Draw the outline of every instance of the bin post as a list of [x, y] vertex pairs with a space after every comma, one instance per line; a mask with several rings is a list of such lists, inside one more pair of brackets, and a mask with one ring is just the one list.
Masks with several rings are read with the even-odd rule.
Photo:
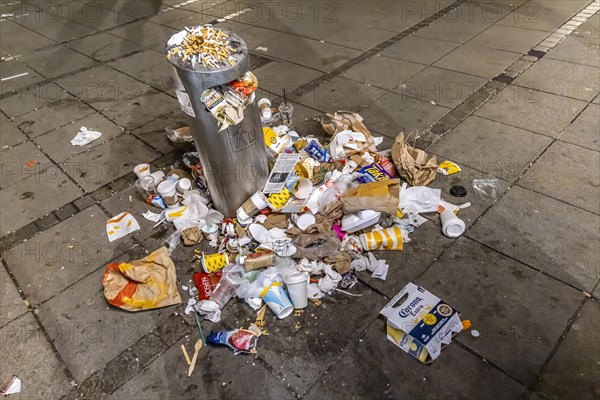
[[197, 151], [207, 180], [209, 191], [216, 209], [226, 216], [235, 216], [236, 209], [256, 192], [264, 187], [269, 174], [268, 161], [258, 106], [255, 100], [246, 106], [243, 120], [238, 124], [219, 131], [217, 119], [205, 108], [201, 100], [202, 93], [209, 88], [225, 84], [239, 78], [250, 69], [247, 46], [239, 36], [222, 28], [229, 36], [229, 40], [237, 51], [233, 56], [237, 61], [234, 65], [216, 69], [196, 65], [193, 69], [190, 64], [176, 59], [170, 61], [175, 69], [176, 92], [183, 110], [187, 115]]

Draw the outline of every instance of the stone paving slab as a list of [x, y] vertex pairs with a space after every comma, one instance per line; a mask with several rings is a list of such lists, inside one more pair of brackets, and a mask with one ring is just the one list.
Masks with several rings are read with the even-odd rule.
[[557, 60], [587, 65], [595, 67], [600, 67], [600, 45], [598, 42], [597, 37], [582, 37], [573, 35], [568, 37], [548, 53], [547, 58]]
[[2, 227], [1, 235], [3, 236], [20, 228], [56, 209], [74, 200], [82, 194], [81, 190], [73, 183], [65, 173], [55, 167], [51, 167], [43, 171], [30, 176], [5, 189], [0, 190], [0, 204], [20, 204], [17, 210], [5, 208], [0, 209], [0, 219]]
[[600, 91], [599, 69], [591, 66], [569, 63], [562, 61], [547, 59], [543, 58], [537, 62], [514, 81], [514, 84], [524, 87], [529, 87], [531, 88], [587, 101], [591, 101]]
[[155, 119], [157, 115], [169, 114], [180, 107], [176, 100], [172, 97], [156, 90], [151, 90], [141, 93], [137, 92], [137, 88], [132, 90], [137, 93], [137, 97], [112, 106], [102, 111], [104, 115], [121, 127], [130, 130], [137, 128]]
[[430, 65], [456, 48], [458, 44], [442, 40], [437, 40], [430, 38], [426, 38], [415, 35], [411, 35], [386, 49], [382, 54], [388, 57], [396, 58], [421, 64]]
[[471, 116], [458, 126], [443, 140], [436, 143], [432, 146], [431, 151], [446, 159], [463, 164], [484, 172], [509, 181], [515, 180], [543, 151], [551, 142], [550, 138], [535, 134], [513, 127], [477, 117]]
[[[555, 142], [549, 148], [523, 177], [519, 182], [520, 185], [558, 199], [600, 215], [600, 196], [598, 196], [598, 188], [600, 184], [600, 153], [577, 146], [561, 142]], [[585, 172], [582, 171], [582, 165], [586, 165]]]
[[[461, 318], [470, 320], [481, 336], [476, 338], [466, 332], [455, 338], [526, 386], [531, 384], [583, 298], [582, 293], [523, 265], [478, 243], [462, 237], [418, 280], [419, 284], [461, 311]], [[528, 309], [522, 308], [525, 303]]]
[[34, 143], [28, 141], [2, 152], [2, 160], [0, 164], [1, 170], [0, 187], [5, 188], [11, 185], [46, 169], [52, 165], [51, 160], [38, 149]]
[[560, 136], [559, 140], [579, 145], [593, 150], [600, 151], [600, 133], [598, 129], [600, 125], [600, 106], [594, 104], [590, 104], [573, 122]]
[[62, 15], [55, 12], [53, 16], [51, 11], [46, 11], [54, 7], [44, 7], [38, 12], [27, 12], [25, 8], [22, 18], [16, 18], [16, 22], [22, 26], [35, 32], [45, 37], [60, 43], [76, 39], [97, 32], [96, 29], [70, 21], [68, 15]]
[[529, 2], [497, 22], [498, 25], [502, 25], [519, 28], [550, 32], [554, 31], [575, 14], [576, 11], [547, 8], [543, 8], [544, 2]]
[[[89, 150], [124, 133], [124, 130], [113, 123], [99, 113], [95, 113], [70, 124], [35, 138], [34, 142], [41, 147], [48, 156], [54, 161], [59, 163], [71, 157]], [[82, 146], [72, 146], [71, 141], [76, 135], [82, 127], [102, 133], [101, 137], [86, 145]]]
[[193, 375], [188, 378], [187, 373], [187, 366], [180, 347], [184, 343], [190, 356], [193, 352], [194, 340], [187, 340], [183, 338], [172, 346], [160, 357], [154, 361], [144, 370], [127, 382], [108, 398], [115, 399], [129, 399], [142, 397], [146, 399], [160, 399], [171, 398], [186, 399], [209, 398], [235, 398], [262, 399], [266, 398], [293, 399], [292, 393], [257, 360], [250, 355], [240, 355], [236, 356], [226, 347], [209, 346], [201, 350]]
[[168, 61], [164, 53], [160, 53], [154, 50], [149, 49], [144, 51], [122, 58], [108, 65], [149, 85], [157, 89], [167, 92], [174, 92], [173, 67]]
[[299, 65], [286, 62], [273, 61], [253, 71], [258, 78], [260, 89], [278, 96], [282, 96], [283, 89], [290, 93], [303, 85], [312, 81], [322, 75], [320, 71]]
[[367, 127], [387, 136], [394, 138], [403, 131], [407, 137], [411, 132], [421, 131], [427, 128], [437, 120], [451, 110], [416, 99], [394, 93], [388, 93], [375, 101], [359, 112], [365, 120]]
[[466, 43], [469, 45], [520, 53], [526, 53], [532, 48], [542, 41], [548, 34], [547, 32], [500, 25], [494, 25], [476, 36]]
[[93, 59], [100, 61], [108, 61], [138, 50], [143, 47], [139, 44], [101, 32], [84, 38], [69, 42], [66, 45], [70, 48], [84, 54]]
[[424, 65], [406, 61], [386, 57], [379, 54], [359, 64], [342, 74], [343, 77], [368, 84], [385, 89], [390, 90], [425, 68]]
[[152, 23], [144, 20], [138, 21], [123, 25], [107, 31], [110, 34], [136, 43], [145, 47], [149, 46], [158, 51], [164, 51], [167, 40], [174, 34], [178, 32], [175, 29]]
[[133, 244], [132, 238], [126, 237], [111, 243], [106, 238], [105, 227], [108, 217], [97, 205], [84, 210], [23, 243], [6, 251], [2, 255], [17, 280], [29, 302], [33, 305], [37, 305], [57, 295], [106, 263], [130, 249]]
[[[596, 239], [597, 227], [600, 222], [600, 218], [596, 215], [515, 185], [466, 235], [511, 257], [529, 265], [580, 289], [591, 290], [599, 279], [600, 273], [596, 261], [600, 253], [600, 245]], [[564, 240], [556, 227], [561, 226], [560, 231], [569, 233], [569, 240]]]
[[7, 52], [14, 55], [21, 54], [26, 54], [49, 46], [56, 45], [56, 41], [49, 39], [14, 22], [9, 20], [0, 23], [0, 32], [5, 39], [9, 37], [13, 38], [17, 36], [18, 40], [2, 40], [2, 49]]
[[433, 66], [482, 77], [489, 79], [500, 73], [522, 55], [518, 53], [505, 51], [468, 45], [463, 45], [437, 61]]
[[65, 90], [52, 82], [49, 83], [35, 84], [27, 88], [21, 87], [19, 93], [4, 98], [0, 100], [0, 108], [8, 117], [13, 118], [27, 113], [51, 103], [73, 98]]
[[30, 137], [35, 137], [78, 120], [88, 115], [93, 114], [95, 110], [75, 98], [70, 98], [57, 101], [19, 116], [14, 119], [14, 123], [25, 133]]
[[0, 309], [0, 328], [27, 312], [28, 310], [9, 275], [4, 268], [0, 268], [0, 303], [2, 306]]
[[[94, 147], [89, 151], [73, 157], [68, 160], [61, 163], [63, 167], [72, 178], [87, 191], [90, 192], [131, 172], [135, 166], [141, 163], [147, 163], [157, 158], [159, 154], [132, 135], [126, 134], [99, 146]], [[128, 156], [126, 157], [122, 154], [121, 149], [128, 149]]]
[[70, 381], [61, 362], [55, 355], [50, 344], [44, 335], [34, 317], [28, 313], [0, 329], [0, 336], [2, 340], [2, 346], [0, 346], [0, 357], [2, 361], [0, 365], [0, 375], [7, 379], [14, 374], [22, 380], [21, 394], [11, 396], [17, 399], [59, 399], [69, 391], [71, 387]]
[[19, 144], [29, 139], [14, 125], [12, 121], [7, 118], [4, 114], [0, 114], [0, 123], [2, 127], [2, 135], [0, 135], [0, 151], [4, 151], [11, 147]]
[[[132, 313], [112, 307], [105, 300], [101, 283], [105, 269], [101, 267], [63, 292], [38, 307], [38, 315], [65, 364], [79, 384], [94, 372], [103, 367], [111, 360], [136, 342], [144, 335], [152, 330], [174, 310], [174, 306], [137, 313]], [[140, 252], [134, 250], [117, 258], [116, 261], [129, 261], [145, 256]]]
[[172, 113], [159, 118], [144, 125], [132, 131], [133, 134], [141, 140], [164, 154], [167, 154], [173, 151], [174, 149], [165, 134], [165, 128], [170, 127], [174, 128], [187, 125], [187, 117], [181, 110], [177, 110]]
[[413, 397], [425, 399], [454, 398], [477, 398], [518, 399], [523, 391], [523, 387], [483, 360], [455, 343], [451, 344], [432, 365], [423, 365], [389, 341], [386, 337], [384, 319], [378, 318], [362, 338], [354, 342], [332, 368], [327, 371], [305, 397], [307, 399], [331, 399], [349, 397], [356, 398], [370, 398], [374, 396], [385, 398], [408, 398]]
[[600, 307], [597, 301], [588, 300], [584, 305], [563, 342], [554, 355], [540, 381], [537, 386], [537, 391], [543, 395], [564, 398], [594, 399], [600, 396], [600, 385], [597, 378], [600, 372], [600, 347], [597, 339], [600, 332]]
[[480, 116], [520, 128], [555, 138], [563, 131], [588, 104], [580, 100], [555, 95], [519, 86], [509, 85], [496, 96], [476, 111], [475, 115]]
[[454, 20], [449, 18], [443, 18], [416, 33], [417, 36], [427, 38], [449, 41], [458, 44], [462, 44], [466, 42], [489, 27], [489, 24], [484, 22], [472, 22], [467, 19], [460, 23], [458, 23]]
[[90, 58], [61, 45], [42, 50], [38, 52], [21, 57], [19, 60], [47, 78], [54, 78], [74, 71], [93, 66], [97, 63]]
[[481, 87], [488, 81], [483, 78], [433, 67], [428, 67], [405, 81], [393, 91], [409, 96], [414, 97], [450, 108], [454, 108], [476, 92]]
[[306, 105], [319, 110], [323, 113], [339, 109], [343, 105], [346, 110], [357, 111], [368, 105], [385, 94], [384, 90], [362, 83], [339, 77], [337, 77], [323, 83], [313, 90], [305, 94], [297, 100], [301, 104]]
[[258, 27], [254, 27], [243, 32], [244, 39], [247, 44], [249, 49], [253, 50], [260, 46], [268, 48], [266, 55], [279, 59], [299, 64], [325, 72], [328, 72], [339, 66], [360, 54], [358, 50], [351, 49], [327, 43], [322, 43], [316, 40], [304, 38], [289, 34], [273, 31]]
[[0, 88], [1, 95], [6, 95], [12, 92], [15, 92], [33, 84], [39, 83], [45, 80], [45, 77], [44, 77], [32, 69], [14, 59], [14, 60], [2, 62], [2, 68], [0, 72], [0, 77], [2, 81]]

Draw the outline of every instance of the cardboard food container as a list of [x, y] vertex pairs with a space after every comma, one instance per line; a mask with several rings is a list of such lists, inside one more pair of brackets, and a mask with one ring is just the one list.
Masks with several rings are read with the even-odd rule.
[[428, 364], [436, 360], [441, 352], [462, 329], [459, 311], [455, 309], [439, 298], [423, 288], [410, 282], [379, 312], [387, 318], [387, 338], [399, 347], [423, 363]]

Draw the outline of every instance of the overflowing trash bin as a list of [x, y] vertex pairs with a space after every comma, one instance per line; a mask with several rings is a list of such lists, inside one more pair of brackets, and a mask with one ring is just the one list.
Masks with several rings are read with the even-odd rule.
[[[251, 74], [247, 45], [238, 35], [223, 29], [217, 30], [207, 26], [198, 26], [175, 34], [167, 43], [168, 58], [175, 70], [176, 93], [183, 110], [188, 116], [191, 131], [215, 208], [225, 215], [233, 215], [238, 207], [264, 185], [269, 173], [267, 156], [258, 105], [255, 100], [256, 78]], [[200, 59], [197, 55], [203, 53], [207, 56]]]

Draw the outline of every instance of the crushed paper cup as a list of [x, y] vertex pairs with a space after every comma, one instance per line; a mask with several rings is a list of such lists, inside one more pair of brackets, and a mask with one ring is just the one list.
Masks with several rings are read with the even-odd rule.
[[140, 227], [137, 221], [129, 212], [123, 212], [107, 221], [106, 226], [106, 231], [110, 242], [114, 241], [140, 229]]

